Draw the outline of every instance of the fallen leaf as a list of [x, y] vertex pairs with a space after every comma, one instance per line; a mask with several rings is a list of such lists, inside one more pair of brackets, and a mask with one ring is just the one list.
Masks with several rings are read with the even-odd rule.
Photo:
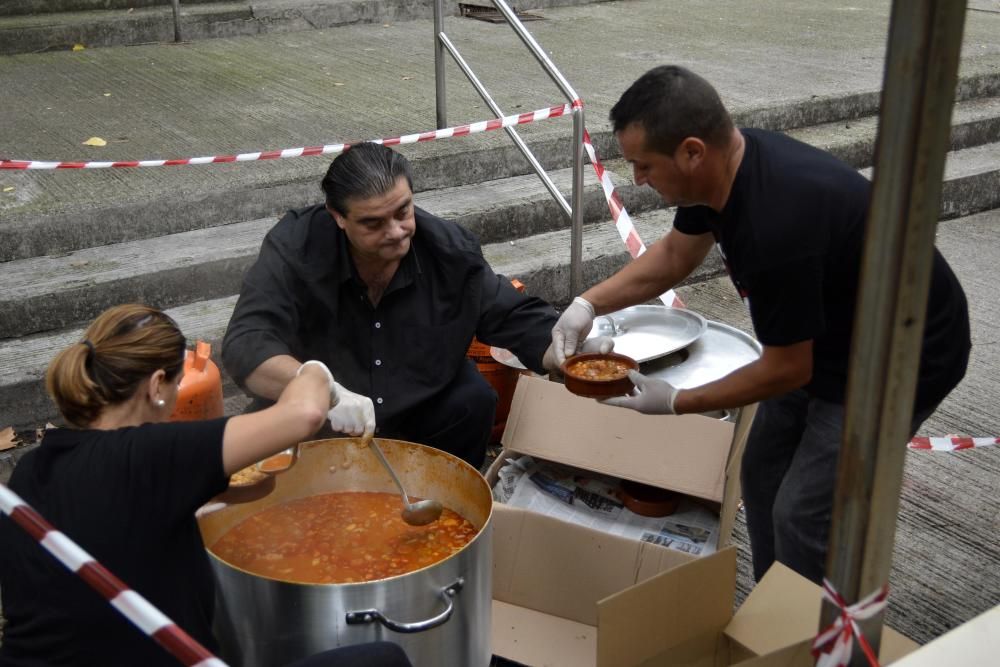
[[17, 444], [16, 437], [12, 427], [8, 426], [0, 432], [0, 451], [14, 448]]
[[83, 145], [99, 147], [107, 146], [107, 141], [99, 137], [92, 137], [87, 140], [83, 142]]
[[82, 44], [78, 43], [73, 45], [72, 50], [72, 51], [76, 52], [85, 50], [86, 47]]
[[3, 187], [3, 192], [11, 192], [15, 190], [15, 189], [13, 186]]

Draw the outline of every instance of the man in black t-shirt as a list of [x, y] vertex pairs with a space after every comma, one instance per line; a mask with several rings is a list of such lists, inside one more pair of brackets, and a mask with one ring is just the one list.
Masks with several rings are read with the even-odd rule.
[[[763, 353], [759, 359], [710, 384], [679, 390], [665, 382], [635, 374], [636, 394], [605, 402], [655, 414], [701, 413], [760, 402], [743, 457], [742, 479], [755, 576], [759, 580], [776, 558], [813, 581], [822, 581], [844, 414], [843, 406], [864, 236], [871, 186], [865, 178], [832, 155], [775, 132], [735, 128], [717, 93], [708, 82], [684, 68], [667, 66], [648, 71], [625, 92], [610, 114], [623, 155], [633, 166], [636, 184], [653, 186], [668, 205], [678, 206], [673, 229], [622, 271], [576, 298], [552, 330], [558, 362], [590, 331], [594, 316], [653, 299], [691, 274], [716, 243], [738, 291], [747, 303]], [[964, 376], [971, 344], [966, 299], [959, 283], [941, 254], [935, 250], [911, 430], [915, 430]]]

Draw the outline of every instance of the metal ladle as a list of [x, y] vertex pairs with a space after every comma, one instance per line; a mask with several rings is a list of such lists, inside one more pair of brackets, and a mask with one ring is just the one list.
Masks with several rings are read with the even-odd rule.
[[367, 436], [363, 439], [375, 453], [382, 464], [389, 473], [401, 493], [404, 505], [401, 516], [405, 523], [414, 526], [420, 526], [429, 524], [437, 520], [443, 511], [442, 503], [432, 499], [421, 500], [415, 503], [411, 503], [399, 479], [372, 436]]

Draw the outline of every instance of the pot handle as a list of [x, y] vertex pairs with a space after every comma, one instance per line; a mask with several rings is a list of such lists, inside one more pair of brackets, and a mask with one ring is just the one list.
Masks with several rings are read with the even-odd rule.
[[464, 587], [464, 578], [460, 578], [441, 591], [440, 595], [446, 606], [445, 610], [436, 616], [425, 620], [406, 623], [392, 620], [383, 615], [381, 611], [375, 608], [366, 610], [347, 612], [346, 621], [348, 625], [357, 625], [371, 623], [377, 621], [390, 630], [401, 633], [416, 633], [432, 629], [441, 625], [448, 621], [452, 614], [454, 609], [453, 597]]

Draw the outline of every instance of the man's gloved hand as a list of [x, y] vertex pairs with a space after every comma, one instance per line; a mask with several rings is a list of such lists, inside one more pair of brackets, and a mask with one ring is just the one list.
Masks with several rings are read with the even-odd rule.
[[574, 355], [577, 351], [578, 346], [586, 337], [592, 328], [595, 311], [593, 305], [578, 295], [561, 315], [552, 330], [552, 344], [557, 366], [561, 365], [567, 357]]
[[634, 393], [628, 396], [617, 397], [601, 400], [603, 404], [627, 408], [646, 414], [663, 414], [668, 415], [675, 414], [675, 402], [679, 390], [667, 382], [647, 377], [635, 370], [629, 372], [629, 377], [635, 386]]
[[580, 353], [594, 353], [607, 354], [613, 351], [614, 347], [614, 341], [612, 337], [608, 336], [600, 336], [592, 338], [586, 339], [583, 343], [580, 349]]
[[354, 436], [362, 435], [369, 436], [374, 433], [376, 424], [373, 402], [370, 398], [350, 391], [338, 383], [334, 381], [331, 390], [332, 409], [327, 413], [332, 429], [337, 432], [347, 433]]

